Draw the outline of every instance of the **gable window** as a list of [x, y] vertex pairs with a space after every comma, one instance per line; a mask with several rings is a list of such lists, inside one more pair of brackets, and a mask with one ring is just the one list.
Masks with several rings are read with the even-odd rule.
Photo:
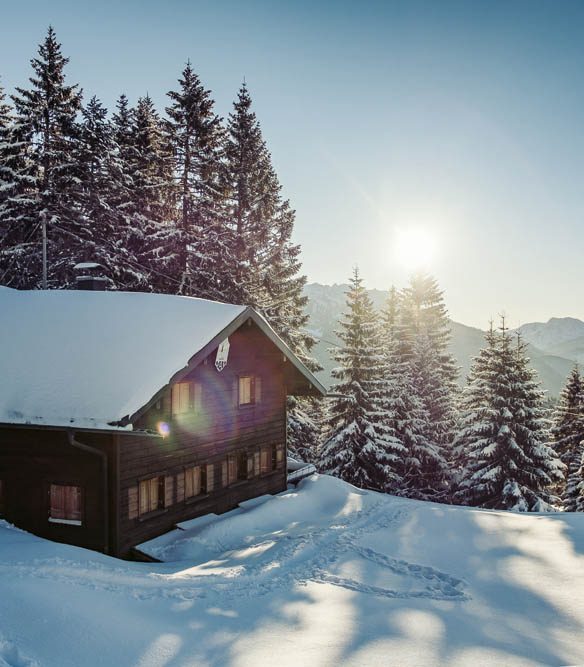
[[261, 394], [261, 378], [254, 375], [245, 375], [239, 376], [238, 383], [238, 402], [239, 406], [247, 406], [254, 405], [260, 402]]
[[83, 503], [83, 497], [82, 488], [78, 486], [55, 484], [50, 484], [49, 495], [50, 499], [49, 518], [49, 522], [73, 525], [82, 525]]
[[139, 514], [142, 515], [164, 508], [165, 488], [165, 479], [163, 475], [148, 479], [139, 482]]
[[173, 416], [184, 414], [189, 412], [196, 411], [200, 408], [201, 400], [201, 393], [202, 389], [200, 383], [190, 382], [179, 382], [171, 386], [171, 412]]
[[189, 411], [190, 407], [191, 382], [179, 382], [172, 386], [171, 400], [172, 416], [176, 415], [183, 414]]

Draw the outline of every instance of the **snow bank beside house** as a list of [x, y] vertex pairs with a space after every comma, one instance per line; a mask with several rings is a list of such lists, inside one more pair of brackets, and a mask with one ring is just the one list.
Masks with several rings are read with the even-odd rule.
[[418, 502], [362, 491], [333, 478], [316, 475], [301, 482], [296, 489], [208, 522], [197, 523], [163, 541], [164, 563], [128, 563], [74, 547], [52, 543], [0, 524], [0, 664], [69, 666], [128, 665], [167, 667], [191, 665], [242, 666], [278, 663], [279, 667], [305, 665], [556, 665], [584, 663], [584, 514], [531, 515], [493, 512]]

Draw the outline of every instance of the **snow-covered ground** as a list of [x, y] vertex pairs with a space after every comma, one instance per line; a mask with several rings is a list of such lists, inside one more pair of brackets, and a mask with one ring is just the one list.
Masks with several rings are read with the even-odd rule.
[[52, 543], [0, 523], [0, 666], [107, 666], [174, 667], [192, 665], [240, 666], [249, 665], [340, 665], [555, 665], [584, 663], [584, 514], [522, 515], [427, 504], [360, 491], [336, 479], [315, 475], [301, 482], [298, 488], [207, 524], [196, 526], [158, 544], [160, 564], [128, 563], [74, 547]]

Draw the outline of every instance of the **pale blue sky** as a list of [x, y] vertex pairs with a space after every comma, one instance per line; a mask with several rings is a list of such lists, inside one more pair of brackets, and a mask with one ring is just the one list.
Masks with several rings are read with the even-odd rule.
[[491, 316], [505, 310], [512, 324], [568, 315], [584, 318], [584, 263], [582, 259], [584, 233], [584, 2], [521, 2], [292, 2], [100, 1], [29, 0], [21, 3], [0, 3], [0, 76], [8, 90], [25, 83], [30, 71], [29, 61], [51, 22], [70, 60], [70, 81], [81, 82], [87, 97], [96, 94], [110, 107], [122, 91], [133, 100], [148, 91], [160, 109], [188, 57], [217, 101], [217, 112], [226, 116], [241, 81], [245, 75], [284, 189], [297, 211], [296, 240], [303, 245], [304, 269], [311, 281], [344, 282], [356, 262], [370, 287], [386, 288], [393, 282], [403, 285], [407, 271], [397, 262], [393, 248], [396, 229], [422, 225], [438, 238], [438, 251], [430, 267], [442, 285], [453, 318], [483, 328]]

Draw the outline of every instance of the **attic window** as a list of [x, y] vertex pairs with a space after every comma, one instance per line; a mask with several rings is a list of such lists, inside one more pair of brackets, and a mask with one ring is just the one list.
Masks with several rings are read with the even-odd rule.
[[180, 382], [172, 385], [171, 405], [172, 403], [172, 414], [175, 415], [181, 414], [188, 412], [190, 404], [190, 382]]
[[260, 378], [257, 376], [251, 375], [239, 376], [238, 392], [239, 402], [239, 406], [244, 406], [253, 405], [259, 402], [260, 398]]
[[171, 408], [173, 416], [179, 415], [198, 410], [201, 403], [201, 384], [190, 382], [178, 382], [172, 386], [171, 393]]
[[82, 502], [83, 500], [81, 487], [75, 486], [56, 484], [51, 484], [49, 491], [50, 501], [49, 518], [49, 522], [54, 523], [59, 523], [82, 526]]

